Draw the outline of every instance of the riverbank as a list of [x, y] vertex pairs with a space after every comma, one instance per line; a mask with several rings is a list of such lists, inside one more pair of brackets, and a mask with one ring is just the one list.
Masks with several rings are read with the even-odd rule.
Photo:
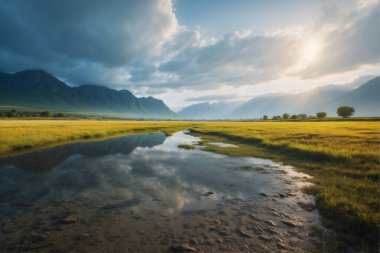
[[[317, 207], [324, 219], [324, 225], [337, 231], [336, 238], [329, 243], [333, 250], [341, 252], [347, 247], [360, 249], [365, 252], [371, 252], [378, 247], [378, 231], [380, 218], [379, 209], [379, 157], [378, 153], [379, 141], [379, 124], [368, 122], [364, 123], [342, 122], [329, 123], [252, 123], [245, 126], [241, 123], [221, 124], [217, 123], [193, 127], [191, 134], [202, 138], [203, 143], [209, 151], [235, 156], [250, 156], [267, 158], [294, 166], [301, 171], [313, 176], [311, 182], [315, 184], [305, 190], [315, 194]], [[221, 142], [235, 144], [239, 148], [225, 148], [208, 143]]]

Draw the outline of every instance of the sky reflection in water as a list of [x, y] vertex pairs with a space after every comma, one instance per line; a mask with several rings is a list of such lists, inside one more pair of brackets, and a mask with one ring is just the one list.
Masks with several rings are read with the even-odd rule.
[[261, 192], [275, 192], [282, 189], [277, 182], [278, 178], [269, 173], [263, 173], [258, 169], [263, 168], [277, 170], [285, 167], [267, 160], [255, 158], [235, 158], [198, 150], [182, 150], [176, 147], [181, 143], [190, 143], [199, 139], [179, 132], [167, 138], [162, 133], [139, 135], [133, 135], [92, 142], [68, 144], [16, 157], [0, 160], [0, 213], [12, 212], [16, 209], [22, 208], [33, 209], [37, 207], [45, 207], [59, 203], [70, 203], [74, 208], [86, 206], [90, 209], [115, 207], [132, 208], [137, 211], [141, 208], [159, 210], [167, 214], [190, 211], [201, 207], [206, 208], [223, 200], [239, 198], [244, 199], [252, 199]]

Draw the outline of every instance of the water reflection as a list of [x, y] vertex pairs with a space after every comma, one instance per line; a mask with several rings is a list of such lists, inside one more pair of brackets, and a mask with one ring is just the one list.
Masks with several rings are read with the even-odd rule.
[[78, 154], [89, 157], [99, 157], [114, 154], [127, 154], [133, 151], [137, 147], [151, 147], [162, 144], [166, 138], [163, 133], [157, 133], [153, 134], [139, 134], [107, 139], [107, 140], [67, 144], [30, 153], [14, 157], [5, 158], [0, 160], [0, 168], [6, 165], [13, 165], [18, 168], [30, 171], [45, 171], [53, 168], [70, 157]]
[[[139, 249], [143, 252], [166, 252], [171, 243], [178, 242], [178, 235], [183, 234], [182, 240], [186, 242], [200, 236], [197, 241], [209, 241], [200, 247], [206, 252], [220, 252], [220, 248], [212, 248], [220, 237], [228, 235], [231, 240], [225, 243], [225, 252], [247, 252], [242, 246], [254, 249], [262, 246], [262, 252], [277, 251], [277, 240], [287, 241], [289, 228], [302, 242], [296, 246], [289, 246], [289, 252], [306, 252], [309, 228], [298, 224], [314, 224], [315, 215], [297, 207], [297, 201], [313, 201], [299, 190], [299, 178], [305, 176], [289, 167], [264, 159], [243, 157], [235, 158], [208, 152], [201, 149], [189, 150], [178, 149], [178, 144], [197, 142], [199, 139], [181, 132], [167, 138], [162, 134], [134, 135], [93, 142], [69, 144], [15, 157], [0, 160], [0, 235], [0, 243], [7, 252], [41, 249], [41, 251], [68, 252], [74, 247], [81, 252], [124, 252]], [[242, 231], [256, 231], [257, 236], [249, 239], [242, 232], [236, 233], [238, 227]], [[276, 236], [273, 241], [262, 241], [259, 236]], [[284, 219], [295, 223], [291, 229], [284, 223]], [[214, 234], [210, 235], [211, 227]]]
[[[20, 206], [34, 208], [48, 206], [52, 203], [61, 203], [68, 208], [76, 208], [89, 205], [93, 208], [101, 208], [113, 206], [124, 207], [136, 206], [171, 213], [186, 209], [196, 209], [204, 204], [204, 199], [208, 199], [207, 206], [212, 201], [236, 198], [248, 199], [254, 197], [260, 192], [274, 192], [280, 189], [272, 175], [253, 170], [240, 170], [239, 168], [249, 165], [253, 167], [280, 167], [270, 161], [256, 158], [233, 158], [200, 150], [184, 151], [177, 148], [178, 143], [191, 142], [198, 139], [182, 133], [177, 133], [166, 140], [164, 134], [137, 135], [115, 138], [103, 141], [70, 144], [3, 160], [0, 172], [0, 207], [2, 211], [12, 212]], [[36, 173], [35, 168], [51, 169], [44, 173]]]

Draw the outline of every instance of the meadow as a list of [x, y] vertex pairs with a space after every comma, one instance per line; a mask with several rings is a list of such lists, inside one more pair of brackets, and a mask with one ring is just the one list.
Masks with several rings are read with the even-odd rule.
[[[96, 138], [104, 138], [108, 136], [162, 131], [169, 135], [174, 132], [185, 129], [190, 129], [192, 134], [202, 137], [202, 141], [208, 150], [234, 156], [255, 156], [268, 158], [295, 166], [296, 168], [314, 177], [310, 180], [315, 184], [306, 190], [313, 193], [316, 197], [316, 205], [323, 217], [325, 225], [337, 231], [337, 236], [344, 241], [350, 241], [354, 237], [362, 239], [364, 243], [370, 241], [372, 245], [378, 243], [378, 235], [380, 224], [379, 180], [380, 176], [380, 123], [375, 121], [303, 122], [198, 122], [160, 121], [124, 121], [74, 120], [0, 120], [0, 154], [4, 156], [29, 149], [73, 141]], [[215, 141], [233, 143], [239, 148], [223, 148], [206, 144]]]

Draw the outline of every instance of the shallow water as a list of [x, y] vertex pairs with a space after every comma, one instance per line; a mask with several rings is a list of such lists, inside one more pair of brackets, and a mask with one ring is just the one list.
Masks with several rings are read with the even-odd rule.
[[[17, 252], [21, 251], [44, 252], [170, 252], [172, 246], [178, 244], [200, 252], [270, 252], [277, 251], [302, 252], [312, 250], [316, 238], [313, 227], [319, 226], [317, 211], [313, 210], [313, 198], [301, 191], [307, 175], [296, 172], [290, 167], [264, 159], [233, 157], [207, 152], [201, 149], [189, 150], [178, 149], [178, 144], [193, 143], [200, 140], [181, 131], [167, 138], [162, 133], [127, 136], [98, 141], [68, 144], [23, 155], [0, 160], [0, 244], [3, 252]], [[300, 207], [299, 202], [306, 204], [308, 211]]]

